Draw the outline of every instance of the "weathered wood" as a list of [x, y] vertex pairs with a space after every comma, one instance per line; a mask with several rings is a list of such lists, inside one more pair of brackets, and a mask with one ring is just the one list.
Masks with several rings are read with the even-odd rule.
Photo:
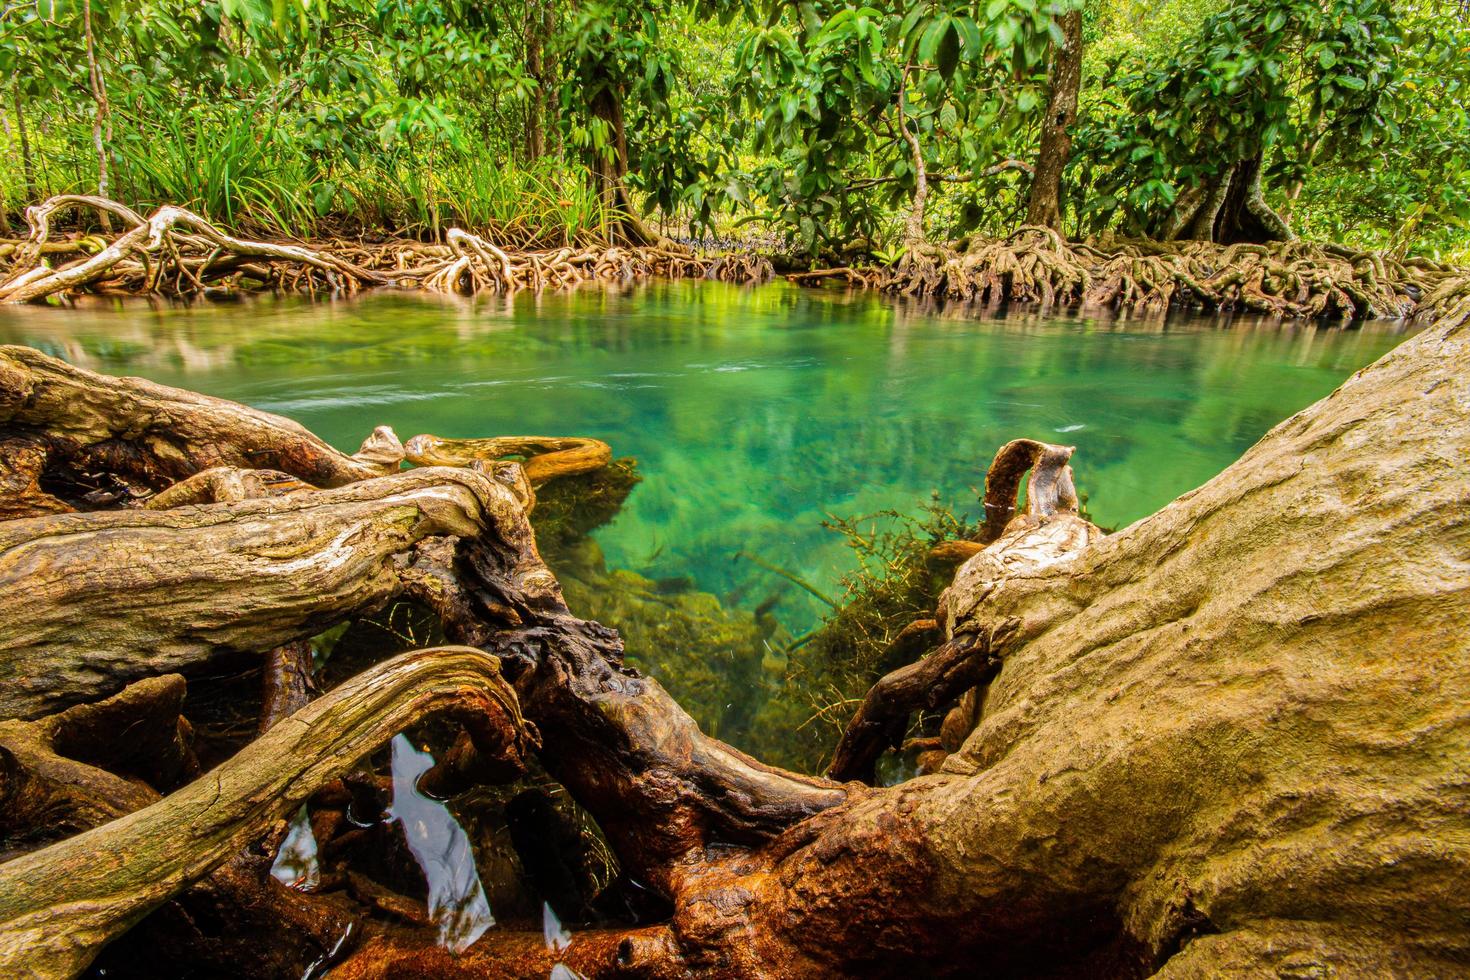
[[923, 658], [899, 668], [882, 677], [867, 694], [838, 744], [828, 776], [839, 781], [857, 780], [872, 785], [876, 780], [875, 764], [884, 750], [902, 745], [910, 714], [917, 709], [938, 710], [994, 675], [1001, 665], [1000, 657], [1008, 635], [1005, 623], [1000, 628], [957, 636]]
[[416, 465], [466, 465], [475, 461], [493, 462], [513, 457], [520, 458], [527, 477], [534, 486], [558, 477], [597, 471], [607, 466], [612, 460], [611, 446], [597, 439], [530, 436], [523, 436], [449, 440], [430, 435], [419, 435], [412, 437], [404, 447], [408, 460]]
[[197, 773], [184, 737], [187, 727], [179, 717], [186, 686], [179, 674], [146, 679], [97, 704], [80, 705], [37, 721], [0, 721], [0, 838], [10, 847], [30, 846], [85, 830], [152, 803], [182, 775]]
[[335, 489], [218, 505], [57, 515], [0, 523], [0, 711], [0, 717], [35, 718], [78, 702], [108, 696], [141, 676], [191, 670], [231, 654], [259, 654], [317, 632], [354, 613], [374, 608], [400, 590], [399, 566], [392, 558], [432, 535], [481, 533], [494, 500], [512, 507], [512, 491], [470, 469], [424, 468]]
[[[998, 451], [987, 472], [984, 499], [986, 520], [974, 541], [948, 542], [931, 551], [931, 560], [964, 559], [975, 591], [997, 588], [1008, 576], [1028, 576], [1052, 563], [1074, 556], [1100, 536], [1100, 530], [1077, 514], [1078, 503], [1068, 463], [1074, 449], [1023, 439], [1009, 442]], [[907, 663], [880, 679], [867, 694], [839, 742], [828, 774], [834, 779], [875, 783], [877, 761], [884, 750], [902, 745], [911, 712], [921, 709], [935, 710], [961, 697], [964, 701], [946, 715], [942, 745], [953, 751], [974, 726], [976, 697], [966, 692], [990, 679], [999, 667], [1003, 645], [1015, 626], [1008, 622], [988, 622], [957, 633], [942, 606], [939, 616], [950, 632], [948, 642], [922, 660]], [[1017, 512], [1020, 479], [1029, 472], [1026, 507]], [[925, 769], [933, 768], [943, 757], [938, 747], [926, 750]]]
[[286, 719], [218, 768], [157, 803], [84, 833], [0, 865], [0, 971], [9, 976], [59, 977], [75, 975], [90, 962], [100, 947], [170, 897], [210, 872], [294, 811], [320, 786], [350, 770], [360, 758], [407, 726], [430, 714], [447, 713], [475, 721], [484, 755], [518, 757], [527, 747], [515, 693], [501, 678], [496, 661], [475, 649], [446, 647], [408, 653], [378, 665]]
[[[186, 686], [179, 674], [139, 681], [107, 701], [75, 707], [35, 722], [0, 722], [0, 836], [12, 853], [0, 855], [2, 861], [149, 806], [184, 778], [199, 775], [187, 742], [189, 724], [179, 715]], [[130, 949], [109, 949], [109, 956], [147, 963], [154, 972], [228, 972], [233, 975], [300, 976], [342, 942], [351, 926], [351, 917], [336, 906], [284, 887], [269, 875], [270, 855], [246, 851], [236, 856], [125, 938]]]
[[393, 472], [403, 461], [403, 450], [392, 430], [380, 426], [352, 457], [333, 448], [291, 420], [231, 402], [134, 378], [117, 378], [90, 372], [24, 346], [0, 346], [0, 437], [28, 439], [47, 456], [44, 463], [30, 469], [63, 468], [74, 471], [102, 470], [135, 482], [144, 490], [156, 490], [217, 466], [280, 470], [315, 486], [334, 487]]
[[556, 579], [541, 559], [523, 506], [507, 500], [493, 522], [494, 532], [460, 540], [451, 569], [445, 556], [425, 547], [416, 550], [411, 592], [441, 615], [449, 638], [486, 649], [503, 658], [528, 716], [542, 732], [542, 763], [595, 816], [628, 871], [645, 884], [669, 893], [675, 863], [716, 843], [754, 844], [772, 838], [802, 819], [842, 801], [847, 794], [836, 784], [771, 768], [706, 735], [658, 683], [623, 665], [622, 643], [615, 631], [570, 614]]

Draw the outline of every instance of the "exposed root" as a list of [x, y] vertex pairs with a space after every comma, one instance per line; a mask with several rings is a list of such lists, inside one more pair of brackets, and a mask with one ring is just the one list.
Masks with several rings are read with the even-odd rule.
[[500, 437], [477, 439], [448, 440], [426, 434], [413, 437], [405, 445], [407, 460], [416, 465], [468, 465], [475, 461], [493, 462], [511, 458], [522, 459], [526, 478], [535, 486], [556, 478], [601, 470], [612, 461], [612, 451], [608, 444], [597, 439], [530, 436]]
[[[562, 288], [589, 280], [624, 282], [647, 277], [701, 277], [736, 282], [763, 281], [774, 273], [765, 257], [746, 255], [703, 256], [665, 239], [650, 247], [564, 248], [545, 251], [509, 252], [482, 237], [460, 229], [449, 229], [442, 245], [400, 240], [379, 244], [334, 241], [311, 246], [254, 241], [230, 236], [198, 214], [177, 206], [163, 206], [145, 218], [115, 201], [88, 195], [61, 195], [27, 209], [29, 235], [23, 242], [0, 243], [0, 262], [9, 262], [0, 280], [0, 302], [23, 302], [82, 293], [195, 296], [215, 289], [263, 288], [306, 293], [351, 293], [368, 286], [386, 285], [457, 294]], [[121, 220], [127, 230], [114, 237], [91, 235], [57, 239], [52, 228], [57, 216], [74, 209], [90, 209]]]
[[904, 295], [985, 303], [1018, 302], [1050, 305], [1116, 308], [1136, 313], [1159, 313], [1176, 306], [1292, 317], [1404, 318], [1438, 319], [1452, 308], [1456, 298], [1470, 295], [1470, 275], [1432, 261], [1294, 240], [1263, 245], [1240, 244], [1225, 246], [1196, 241], [1133, 241], [1106, 248], [1086, 243], [1068, 243], [1049, 228], [1026, 226], [1001, 239], [974, 239], [957, 248], [926, 245], [911, 249], [891, 268], [832, 269], [789, 275], [791, 282], [809, 283], [832, 278]]
[[351, 769], [362, 756], [425, 715], [449, 713], [463, 719], [484, 755], [519, 757], [532, 746], [533, 731], [522, 721], [515, 693], [501, 677], [496, 660], [470, 648], [440, 648], [404, 654], [366, 672], [277, 725], [208, 776], [135, 813], [0, 865], [0, 963], [6, 974], [75, 975], [90, 962], [100, 948], [162, 902], [213, 870], [299, 807], [317, 789]]
[[[882, 677], [869, 692], [839, 742], [829, 776], [839, 780], [875, 781], [875, 765], [883, 751], [903, 745], [910, 714], [919, 709], [936, 710], [959, 700], [945, 717], [939, 741], [925, 745], [925, 771], [936, 769], [948, 754], [957, 750], [979, 720], [976, 691], [1000, 669], [1002, 650], [1017, 626], [1012, 620], [973, 620], [958, 631], [941, 598], [939, 622], [944, 623], [950, 636], [937, 650]], [[966, 562], [955, 581], [966, 581], [979, 592], [986, 595], [1008, 577], [1027, 574], [1054, 561], [1080, 552], [1101, 534], [1095, 526], [1080, 517], [1069, 461], [1074, 448], [1019, 438], [1000, 448], [987, 471], [984, 501], [986, 519], [973, 541], [953, 542], [943, 552]], [[1017, 513], [1021, 477], [1027, 476], [1026, 508]]]

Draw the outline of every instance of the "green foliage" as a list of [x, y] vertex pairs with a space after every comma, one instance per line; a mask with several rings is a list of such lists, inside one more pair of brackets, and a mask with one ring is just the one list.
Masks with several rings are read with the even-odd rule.
[[[1010, 232], [1024, 217], [1029, 178], [1010, 161], [1035, 162], [1059, 18], [1082, 0], [905, 0], [889, 7], [850, 0], [705, 0], [651, 7], [628, 0], [488, 0], [96, 0], [90, 5], [99, 64], [112, 107], [104, 138], [114, 194], [133, 203], [186, 202], [230, 223], [280, 232], [380, 231], [432, 237], [456, 222], [524, 246], [605, 239], [631, 209], [700, 235], [768, 229], [803, 253], [899, 257], [921, 160], [929, 179], [926, 225], [933, 239]], [[1469, 26], [1450, 0], [1090, 0], [1083, 8], [1085, 51], [1080, 117], [1062, 191], [1071, 233], [1159, 234], [1178, 196], [1207, 184], [1239, 161], [1261, 157], [1266, 197], [1305, 235], [1453, 255], [1470, 241]], [[33, 197], [95, 187], [99, 170], [80, 0], [6, 0], [0, 4], [0, 84], [4, 84], [0, 208], [12, 220]], [[624, 181], [632, 196], [609, 194], [608, 181]]]
[[802, 4], [791, 14], [776, 6], [764, 26], [756, 26], [735, 48], [735, 96], [744, 109], [735, 131], [767, 158], [727, 186], [727, 203], [734, 208], [753, 200], [804, 249], [812, 252], [859, 237], [874, 241], [885, 237], [885, 218], [914, 192], [917, 170], [906, 130], [918, 141], [925, 168], [933, 175], [978, 182], [951, 220], [951, 234], [970, 232], [987, 216], [981, 204], [994, 184], [985, 182], [983, 172], [1014, 149], [1044, 102], [1044, 59], [1061, 32], [1055, 19], [1068, 9], [1062, 0], [992, 0], [984, 6], [915, 0], [897, 10], [840, 4]]
[[970, 538], [979, 528], [939, 503], [937, 495], [917, 517], [890, 510], [851, 518], [832, 518], [824, 525], [842, 535], [856, 559], [856, 568], [844, 577], [837, 606], [816, 631], [794, 642], [786, 655], [789, 663], [780, 703], [805, 710], [802, 745], [809, 755], [802, 761], [811, 768], [832, 749], [865, 693], [878, 678], [903, 664], [887, 659], [898, 632], [915, 620], [932, 617], [941, 591], [952, 577], [953, 567], [938, 567], [930, 562], [930, 551], [942, 541]]

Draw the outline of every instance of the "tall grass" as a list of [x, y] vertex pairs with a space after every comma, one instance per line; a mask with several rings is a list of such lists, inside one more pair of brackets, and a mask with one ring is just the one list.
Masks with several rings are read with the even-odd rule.
[[188, 112], [171, 111], [157, 96], [145, 90], [124, 112], [126, 122], [114, 144], [120, 186], [131, 190], [134, 204], [150, 206], [167, 203], [183, 205], [234, 227], [281, 233], [310, 234], [317, 218], [311, 206], [315, 165], [271, 114], [252, 102], [223, 109], [204, 108]]
[[[145, 89], [135, 96], [114, 102], [113, 196], [144, 210], [165, 203], [184, 205], [241, 232], [265, 236], [311, 237], [329, 234], [386, 233], [429, 238], [452, 226], [465, 227], [512, 248], [554, 247], [607, 241], [618, 215], [605, 206], [582, 165], [550, 157], [527, 164], [440, 147], [438, 154], [416, 153], [402, 143], [387, 147], [370, 142], [351, 153], [317, 151], [295, 126], [299, 119], [278, 114], [268, 103], [244, 100], [224, 105], [179, 106]], [[87, 120], [52, 119], [31, 141], [42, 181], [37, 195], [95, 191], [96, 167]], [[0, 155], [0, 208], [17, 216], [26, 203], [19, 150]]]

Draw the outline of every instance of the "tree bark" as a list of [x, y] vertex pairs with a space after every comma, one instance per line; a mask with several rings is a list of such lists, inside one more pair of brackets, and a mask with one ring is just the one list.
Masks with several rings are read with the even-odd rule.
[[1041, 138], [1028, 205], [1026, 224], [1039, 225], [1062, 231], [1061, 178], [1071, 152], [1071, 128], [1076, 122], [1080, 88], [1083, 51], [1082, 30], [1082, 11], [1079, 7], [1066, 13], [1061, 20], [1063, 43], [1055, 50], [1050, 79], [1047, 112], [1041, 127]]
[[653, 245], [658, 239], [644, 225], [627, 190], [625, 179], [629, 169], [629, 158], [621, 93], [610, 80], [597, 85], [589, 101], [589, 106], [594, 118], [602, 121], [610, 138], [607, 148], [592, 148], [590, 166], [594, 184], [602, 197], [604, 207], [614, 214], [613, 240], [632, 246]]
[[1263, 160], [1258, 153], [1255, 157], [1238, 162], [1225, 179], [1224, 195], [1219, 210], [1214, 216], [1210, 240], [1223, 245], [1242, 243], [1259, 243], [1290, 240], [1295, 237], [1284, 221], [1264, 200], [1261, 171]]
[[536, 82], [536, 86], [527, 103], [526, 112], [526, 136], [525, 153], [527, 162], [534, 163], [546, 155], [545, 132], [547, 97], [551, 79], [545, 65], [545, 45], [551, 34], [552, 10], [550, 0], [532, 0], [526, 4], [524, 19], [525, 66], [527, 75]]
[[[149, 493], [216, 466], [279, 470], [316, 486], [334, 487], [398, 470], [404, 451], [390, 428], [378, 427], [353, 457], [339, 452], [291, 420], [231, 402], [134, 378], [113, 378], [82, 369], [28, 347], [0, 345], [0, 436], [30, 440], [33, 459], [7, 477], [1, 468], [0, 477], [33, 500], [37, 514], [68, 506], [40, 496], [37, 482], [44, 473], [62, 470], [73, 476], [100, 469], [134, 483], [140, 493]], [[21, 516], [12, 499], [9, 516]]]
[[[105, 78], [97, 58], [91, 4], [90, 0], [84, 0], [82, 5], [85, 47], [89, 73], [89, 81], [94, 103], [93, 140], [98, 164], [98, 195], [105, 198], [110, 194], [108, 155], [112, 138], [110, 112], [107, 95]], [[112, 232], [110, 218], [106, 211], [101, 211], [100, 216], [104, 232]]]
[[70, 976], [84, 968], [105, 944], [171, 896], [213, 870], [295, 810], [317, 789], [351, 769], [361, 757], [424, 715], [448, 713], [465, 720], [485, 754], [519, 757], [528, 739], [513, 692], [501, 678], [495, 660], [472, 648], [438, 648], [405, 654], [368, 671], [283, 721], [219, 768], [149, 807], [0, 866], [0, 967], [8, 975]]
[[109, 695], [150, 673], [195, 672], [214, 662], [264, 653], [382, 604], [402, 588], [396, 557], [432, 535], [481, 533], [495, 507], [508, 507], [509, 490], [469, 469], [425, 468], [327, 491], [159, 511], [133, 510], [59, 515], [0, 523], [0, 679], [0, 717], [34, 718], [77, 703]]

